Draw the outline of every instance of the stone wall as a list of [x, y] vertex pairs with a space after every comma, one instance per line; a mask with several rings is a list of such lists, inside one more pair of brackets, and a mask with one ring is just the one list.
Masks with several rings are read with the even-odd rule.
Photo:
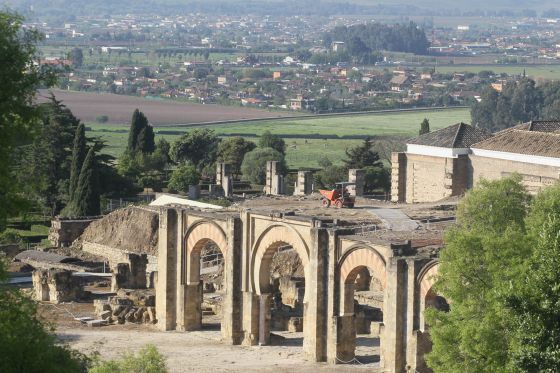
[[48, 238], [56, 247], [63, 247], [70, 246], [77, 238], [81, 236], [85, 229], [94, 221], [99, 219], [101, 217], [96, 217], [80, 219], [66, 219], [57, 217], [51, 221]]
[[530, 163], [526, 163], [507, 160], [502, 160], [470, 155], [470, 160], [472, 171], [472, 178], [474, 184], [482, 178], [490, 180], [496, 180], [510, 175], [515, 172], [522, 175], [523, 183], [531, 193], [536, 193], [544, 187], [554, 184], [560, 180], [560, 168], [551, 166], [538, 165]]

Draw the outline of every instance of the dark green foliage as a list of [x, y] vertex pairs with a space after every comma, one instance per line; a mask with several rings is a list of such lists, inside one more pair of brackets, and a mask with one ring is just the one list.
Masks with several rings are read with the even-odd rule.
[[528, 78], [523, 78], [518, 83], [508, 82], [500, 93], [491, 88], [485, 89], [481, 95], [481, 101], [474, 103], [471, 109], [471, 117], [473, 125], [493, 132], [514, 126], [520, 123], [539, 119], [548, 120], [560, 118], [560, 83], [556, 82], [550, 82], [542, 86], [537, 87], [534, 81]]
[[72, 154], [71, 166], [70, 170], [69, 193], [69, 200], [73, 200], [73, 194], [78, 184], [79, 174], [85, 158], [87, 153], [87, 148], [85, 134], [85, 129], [84, 124], [80, 123], [76, 131], [74, 139], [74, 144]]
[[[0, 286], [0, 348], [2, 352], [0, 356], [0, 372], [6, 373], [27, 372], [31, 373], [54, 372], [68, 373], [85, 372], [89, 362], [85, 356], [62, 345], [58, 345], [55, 340], [55, 336], [49, 332], [48, 328], [38, 319], [36, 303], [18, 290]], [[6, 280], [7, 274], [4, 262], [0, 258], [0, 281]]]
[[355, 25], [351, 26], [337, 26], [331, 31], [325, 34], [323, 39], [326, 48], [330, 48], [332, 42], [337, 41], [343, 41], [347, 47], [350, 54], [354, 56], [382, 50], [414, 53], [417, 54], [427, 54], [430, 44], [423, 29], [419, 28], [413, 21], [407, 24], [402, 24], [388, 25], [376, 23]]
[[18, 168], [17, 177], [22, 185], [22, 189], [30, 199], [43, 208], [52, 216], [56, 215], [68, 201], [69, 185], [71, 162], [71, 157], [76, 130], [80, 121], [59, 101], [52, 94], [48, 102], [40, 106], [41, 119], [37, 128], [37, 136], [32, 143], [22, 146], [14, 153]]
[[231, 165], [233, 174], [238, 176], [241, 171], [241, 165], [243, 161], [245, 154], [255, 149], [256, 147], [255, 143], [246, 140], [241, 137], [231, 137], [221, 142], [218, 148], [217, 161], [227, 163]]
[[389, 168], [381, 166], [372, 166], [368, 167], [364, 167], [364, 194], [373, 194], [377, 192], [388, 192], [391, 187], [391, 172]]
[[259, 137], [259, 148], [270, 148], [274, 149], [284, 155], [285, 155], [285, 149], [286, 145], [284, 140], [276, 135], [272, 134], [270, 131], [266, 131]]
[[84, 161], [81, 169], [77, 186], [73, 198], [65, 210], [66, 216], [94, 216], [100, 214], [100, 199], [98, 181], [98, 175], [96, 171], [94, 159], [95, 155], [94, 149], [90, 148]]
[[144, 153], [150, 153], [155, 150], [155, 146], [153, 128], [149, 125], [148, 120], [144, 114], [137, 109], [133, 112], [129, 134], [127, 152], [131, 154], [135, 154], [139, 152]]
[[195, 166], [191, 164], [183, 164], [173, 171], [171, 178], [168, 185], [171, 189], [182, 192], [188, 192], [189, 186], [194, 185], [198, 185], [200, 178], [200, 174], [197, 170]]
[[419, 133], [419, 135], [430, 133], [430, 128], [429, 121], [427, 118], [423, 118], [425, 119], [421, 122]]
[[183, 135], [171, 145], [170, 156], [174, 162], [179, 163], [189, 162], [196, 166], [199, 171], [202, 171], [205, 167], [213, 165], [216, 159], [217, 150], [220, 140], [216, 135], [213, 130], [205, 129], [196, 129]]
[[12, 13], [6, 12], [0, 12], [0, 75], [0, 80], [3, 86], [0, 90], [0, 211], [0, 231], [4, 229], [7, 216], [18, 213], [24, 207], [26, 194], [21, 192], [21, 186], [13, 176], [14, 164], [14, 149], [23, 143], [28, 143], [36, 133], [38, 113], [34, 101], [37, 89], [41, 85], [51, 85], [54, 81], [54, 76], [45, 68], [35, 65], [34, 61], [38, 58], [36, 44], [43, 38], [38, 32], [30, 28], [22, 28], [22, 18]]
[[372, 149], [372, 143], [370, 138], [366, 138], [362, 144], [352, 148], [346, 150], [346, 156], [349, 158], [344, 161], [345, 165], [348, 169], [358, 169], [368, 167], [381, 167], [382, 163], [377, 152]]
[[245, 156], [241, 166], [241, 171], [245, 179], [255, 184], [264, 185], [266, 176], [266, 161], [279, 161], [280, 163], [279, 167], [280, 173], [285, 173], [286, 169], [286, 166], [283, 154], [276, 150], [270, 147], [264, 148], [259, 147], [252, 151], [248, 152]]

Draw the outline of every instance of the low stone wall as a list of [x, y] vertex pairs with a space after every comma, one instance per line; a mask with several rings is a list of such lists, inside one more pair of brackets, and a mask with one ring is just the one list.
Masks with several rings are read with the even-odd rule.
[[101, 218], [101, 216], [97, 216], [95, 217], [88, 217], [81, 219], [67, 219], [59, 217], [54, 218], [51, 222], [48, 238], [56, 247], [66, 247], [71, 245], [75, 240], [81, 236], [84, 231], [92, 222]]

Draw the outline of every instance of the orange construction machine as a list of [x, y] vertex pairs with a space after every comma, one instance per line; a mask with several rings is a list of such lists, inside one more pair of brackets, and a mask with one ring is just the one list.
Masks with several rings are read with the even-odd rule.
[[347, 189], [347, 186], [354, 185], [356, 184], [352, 182], [339, 182], [335, 184], [335, 189], [331, 190], [319, 190], [321, 197], [321, 204], [325, 207], [329, 207], [332, 203], [337, 208], [347, 207], [349, 208], [353, 208], [355, 203], [355, 198], [350, 195]]

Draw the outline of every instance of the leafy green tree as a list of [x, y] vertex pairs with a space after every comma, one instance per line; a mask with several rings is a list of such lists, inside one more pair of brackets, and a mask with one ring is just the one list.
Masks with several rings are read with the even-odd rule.
[[349, 169], [358, 169], [366, 167], [382, 167], [382, 163], [377, 152], [372, 149], [371, 139], [369, 137], [364, 140], [362, 144], [352, 148], [346, 150], [345, 152], [348, 159], [344, 160], [345, 166]]
[[168, 185], [171, 189], [182, 192], [188, 192], [189, 186], [199, 185], [198, 184], [200, 180], [200, 174], [197, 170], [195, 166], [191, 164], [183, 164], [173, 171]]
[[81, 169], [87, 153], [87, 149], [85, 133], [85, 127], [81, 122], [76, 131], [72, 153], [72, 156], [70, 172], [69, 193], [69, 200], [73, 200], [73, 195], [78, 183], [79, 175]]
[[423, 118], [425, 119], [421, 122], [419, 133], [419, 135], [430, 133], [430, 128], [429, 121], [427, 118]]
[[449, 312], [427, 310], [426, 317], [433, 345], [432, 351], [427, 357], [428, 365], [436, 372], [509, 372], [509, 355], [508, 346], [512, 343], [511, 318], [505, 306], [505, 299], [521, 281], [526, 268], [526, 258], [530, 255], [531, 247], [526, 236], [525, 219], [530, 197], [523, 187], [519, 176], [495, 181], [482, 181], [466, 195], [459, 205], [457, 213], [457, 227], [448, 231], [445, 238], [446, 246], [441, 252], [439, 274], [435, 287], [448, 301], [451, 306]]
[[94, 160], [95, 152], [92, 146], [88, 152], [82, 166], [79, 177], [76, 189], [74, 192], [73, 197], [69, 204], [65, 210], [66, 215], [71, 216], [94, 216], [100, 214], [100, 198], [98, 180], [98, 176]]
[[140, 350], [137, 354], [125, 353], [121, 359], [97, 362], [89, 371], [91, 373], [167, 373], [166, 359], [157, 349], [154, 345], [148, 344]]
[[331, 160], [327, 157], [319, 160], [319, 166], [323, 169], [319, 171], [314, 173], [314, 180], [315, 184], [321, 188], [327, 189], [328, 188], [334, 188], [335, 183], [347, 180], [348, 178], [348, 171], [346, 167], [342, 166], [334, 165]]
[[218, 147], [217, 158], [218, 162], [223, 162], [231, 164], [233, 174], [238, 176], [241, 171], [241, 165], [245, 156], [245, 154], [255, 149], [256, 147], [255, 143], [246, 140], [241, 137], [231, 137], [222, 141], [221, 141]]
[[248, 152], [245, 156], [241, 166], [241, 172], [245, 179], [253, 183], [260, 185], [264, 185], [266, 176], [266, 165], [267, 161], [280, 161], [280, 172], [285, 174], [286, 166], [283, 154], [272, 148], [268, 147], [266, 148], [257, 148], [252, 151]]
[[286, 146], [284, 140], [278, 136], [273, 134], [267, 130], [260, 136], [259, 141], [259, 148], [271, 148], [285, 155]]
[[364, 192], [368, 194], [380, 191], [387, 192], [391, 189], [391, 171], [387, 167], [381, 166], [369, 166], [363, 168], [364, 172]]
[[170, 151], [171, 158], [174, 162], [179, 163], [189, 162], [196, 166], [199, 171], [202, 171], [205, 167], [213, 165], [216, 159], [217, 150], [220, 140], [214, 132], [213, 130], [205, 129], [196, 129], [183, 135], [172, 144]]
[[35, 97], [38, 87], [42, 85], [52, 85], [54, 81], [54, 74], [45, 68], [34, 63], [38, 58], [36, 44], [43, 39], [39, 32], [31, 28], [22, 28], [23, 18], [10, 12], [0, 11], [0, 18], [0, 79], [3, 85], [0, 94], [0, 191], [0, 231], [4, 229], [7, 216], [18, 213], [25, 205], [25, 196], [21, 191], [21, 184], [16, 183], [13, 174], [15, 162], [13, 161], [14, 151], [16, 147], [31, 140], [36, 132], [38, 121], [38, 112], [35, 103]]
[[[72, 373], [85, 371], [89, 363], [89, 359], [78, 352], [57, 343], [54, 335], [49, 331], [49, 327], [42, 322], [37, 316], [37, 308], [36, 303], [18, 290], [4, 286], [0, 286], [0, 348], [2, 352], [0, 360], [0, 371], [6, 373], [27, 372], [31, 373], [50, 372]], [[0, 282], [7, 281], [7, 273], [5, 263], [0, 257]]]
[[526, 274], [519, 274], [524, 277], [519, 289], [508, 296], [506, 304], [511, 311], [515, 336], [514, 341], [511, 345], [511, 367], [520, 372], [557, 372], [560, 366], [560, 356], [557, 349], [560, 344], [560, 336], [558, 332], [560, 328], [560, 289], [558, 285], [560, 281], [560, 186], [556, 185], [540, 193], [533, 202], [527, 221], [527, 228], [531, 241], [532, 252]]

